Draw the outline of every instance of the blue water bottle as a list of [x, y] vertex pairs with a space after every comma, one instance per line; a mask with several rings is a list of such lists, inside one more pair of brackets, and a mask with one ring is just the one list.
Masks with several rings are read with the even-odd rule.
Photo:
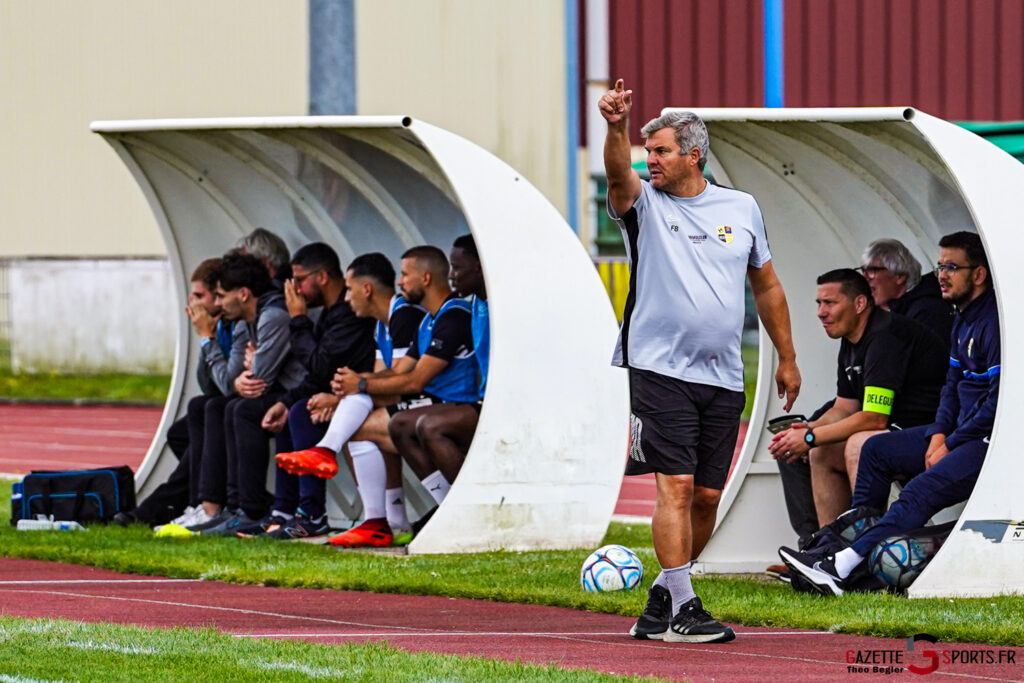
[[23, 482], [13, 482], [11, 500], [11, 521], [21, 518], [21, 512], [23, 493]]

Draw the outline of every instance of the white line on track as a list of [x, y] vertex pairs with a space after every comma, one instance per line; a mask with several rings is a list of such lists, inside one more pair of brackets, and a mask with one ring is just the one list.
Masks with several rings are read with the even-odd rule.
[[200, 582], [200, 579], [165, 579], [156, 578], [152, 579], [67, 579], [45, 580], [0, 580], [0, 585], [29, 585], [52, 584], [126, 584], [143, 583], [150, 584], [179, 583]]
[[[115, 445], [94, 446], [70, 443], [64, 443], [57, 441], [51, 441], [44, 443], [28, 441], [7, 441], [6, 446], [12, 448], [18, 448], [43, 451], [65, 451], [99, 453], [119, 452], [124, 453], [138, 452], [143, 443], [140, 438], [140, 444], [131, 446]], [[145, 444], [149, 443], [152, 439], [146, 439]]]
[[[255, 633], [235, 633], [233, 637], [244, 638], [272, 638], [369, 637], [391, 636], [396, 637], [410, 637], [429, 636], [441, 637], [454, 636], [458, 637], [475, 636], [491, 637], [497, 636], [565, 637], [625, 636], [625, 632], [620, 630], [605, 632], [474, 632], [458, 631], [431, 633], [397, 633], [377, 632], [355, 633], [351, 632], [339, 633], [271, 633], [267, 634]], [[809, 635], [835, 635], [827, 631], [815, 631], [811, 632], [737, 632], [738, 637], [769, 635], [781, 636], [788, 635], [802, 636]]]
[[487, 637], [502, 636], [516, 636], [545, 637], [556, 636], [569, 637], [588, 636], [592, 637], [601, 636], [624, 636], [624, 631], [618, 630], [613, 632], [598, 632], [586, 633], [564, 632], [473, 632], [461, 631], [439, 632], [371, 632], [357, 633], [353, 632], [335, 633], [273, 633], [269, 634], [255, 633], [236, 633], [231, 635], [238, 638], [344, 638], [351, 637], [358, 638], [387, 636], [388, 637], [420, 637], [424, 636], [443, 637], [456, 637], [479, 636]]
[[651, 524], [652, 518], [648, 516], [617, 514], [616, 514], [612, 516], [612, 521], [630, 524]]
[[51, 427], [48, 431], [53, 433], [69, 435], [125, 437], [151, 440], [154, 435], [155, 429], [151, 430], [138, 429], [134, 430], [98, 429], [94, 427], [78, 428], [56, 427]]
[[[286, 614], [248, 609], [138, 598], [130, 598], [105, 595], [76, 593], [61, 591], [21, 590], [17, 593], [36, 593], [44, 595], [87, 598], [93, 600], [105, 600], [131, 602], [216, 611], [220, 611], [302, 621], [325, 623], [343, 626], [355, 626], [371, 628], [384, 628], [404, 631], [419, 632], [427, 631], [436, 632], [440, 629], [427, 629], [368, 623], [299, 615]], [[4, 592], [14, 592], [4, 588], [0, 588]]]

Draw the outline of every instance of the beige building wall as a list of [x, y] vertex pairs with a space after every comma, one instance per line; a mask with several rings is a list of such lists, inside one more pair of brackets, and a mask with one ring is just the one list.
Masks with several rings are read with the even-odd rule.
[[135, 181], [110, 147], [88, 129], [91, 120], [108, 119], [258, 115], [300, 115], [306, 113], [308, 60], [307, 2], [298, 0], [88, 0], [2, 0], [0, 10], [0, 256], [25, 255], [158, 255], [167, 253], [155, 221]]
[[356, 24], [358, 109], [361, 114], [406, 114], [451, 131], [487, 149], [521, 172], [565, 215], [567, 192], [564, 2], [548, 0], [435, 0], [416, 2], [402, 0], [356, 0]]

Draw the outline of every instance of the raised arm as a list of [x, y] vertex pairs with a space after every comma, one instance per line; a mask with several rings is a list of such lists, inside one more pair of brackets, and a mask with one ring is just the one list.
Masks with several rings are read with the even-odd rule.
[[633, 91], [624, 89], [624, 80], [618, 79], [613, 90], [605, 93], [599, 101], [599, 111], [608, 124], [604, 148], [604, 159], [609, 203], [616, 215], [621, 216], [628, 212], [641, 193], [642, 188], [639, 176], [631, 167], [630, 147], [627, 124], [632, 104], [631, 97]]

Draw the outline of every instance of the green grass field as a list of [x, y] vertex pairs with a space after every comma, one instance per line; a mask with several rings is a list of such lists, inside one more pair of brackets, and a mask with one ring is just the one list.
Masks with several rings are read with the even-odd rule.
[[126, 402], [162, 405], [166, 399], [170, 383], [170, 375], [107, 374], [89, 375], [50, 373], [14, 373], [7, 369], [0, 369], [0, 398], [63, 401], [83, 400], [109, 402]]
[[[556, 606], [627, 615], [639, 614], [654, 574], [648, 571], [641, 590], [611, 593], [584, 593], [579, 586], [579, 567], [589, 551], [496, 552], [468, 555], [402, 556], [338, 551], [328, 547], [259, 539], [245, 540], [221, 538], [157, 539], [145, 528], [92, 527], [88, 532], [16, 532], [8, 523], [8, 511], [0, 512], [0, 555], [75, 563], [146, 575], [217, 580], [247, 584], [461, 597]], [[792, 627], [903, 638], [912, 633], [927, 632], [943, 640], [1024, 646], [1024, 622], [1019, 618], [1024, 598], [910, 600], [882, 593], [849, 595], [840, 600], [794, 593], [787, 585], [760, 577], [713, 576], [695, 578], [695, 587], [718, 619], [753, 626]], [[612, 523], [605, 541], [633, 547], [649, 570], [657, 567], [647, 526]], [[10, 481], [0, 486], [0, 497], [9, 498]]]
[[657, 679], [633, 677], [629, 678], [585, 671], [491, 660], [478, 657], [461, 657], [400, 651], [385, 644], [346, 644], [337, 646], [238, 638], [209, 629], [154, 630], [128, 626], [0, 617], [0, 680], [146, 681], [150, 683], [192, 680], [289, 682], [321, 679], [355, 681], [549, 681], [563, 683]]

